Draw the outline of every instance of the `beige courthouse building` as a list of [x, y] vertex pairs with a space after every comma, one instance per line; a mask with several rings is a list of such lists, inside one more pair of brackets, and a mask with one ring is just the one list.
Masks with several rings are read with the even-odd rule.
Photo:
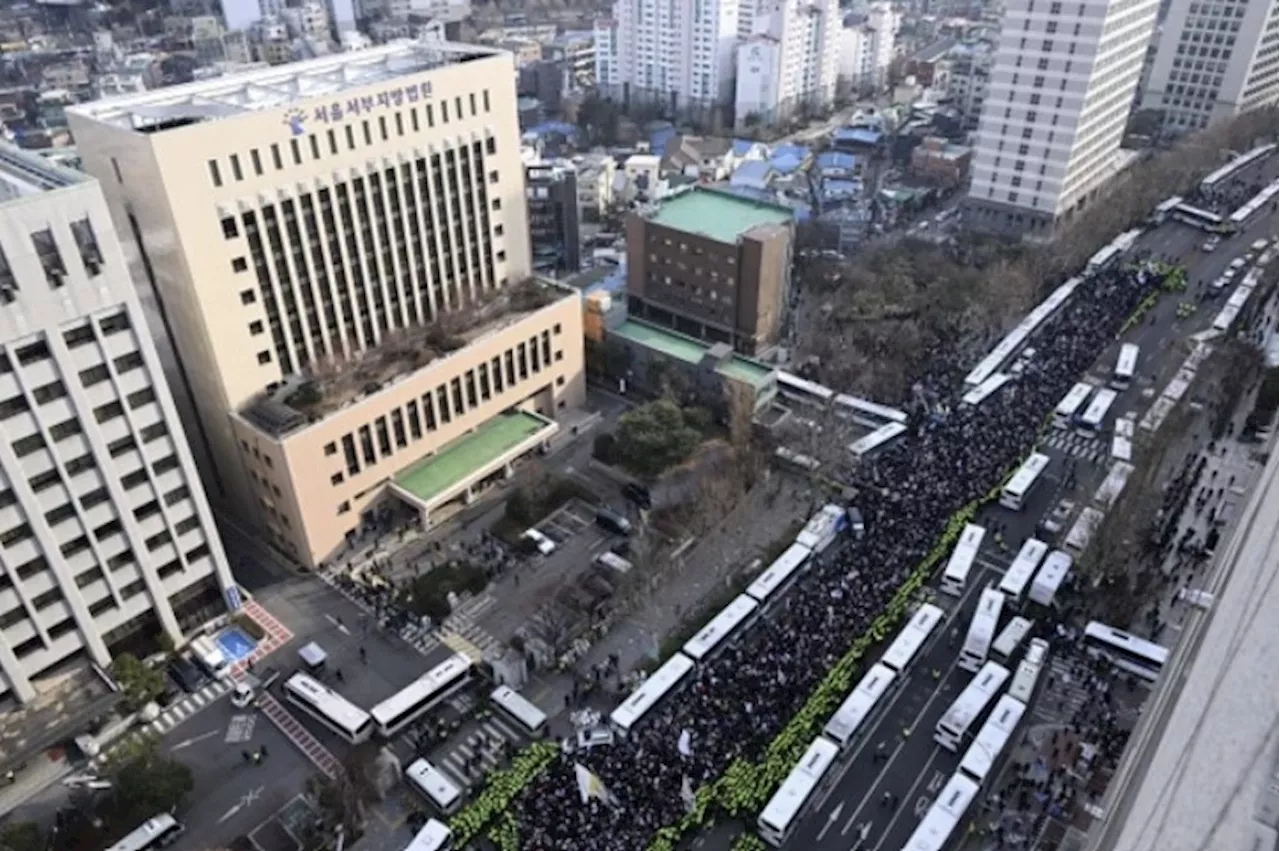
[[68, 116], [86, 169], [99, 178], [139, 286], [153, 291], [197, 412], [191, 439], [203, 441], [213, 462], [205, 484], [277, 548], [312, 567], [335, 554], [387, 498], [412, 506], [427, 524], [448, 503], [469, 500], [484, 482], [509, 474], [512, 461], [544, 445], [557, 430], [557, 413], [580, 405], [585, 393], [579, 295], [532, 278], [512, 55], [498, 50], [440, 42], [405, 42], [73, 107]]

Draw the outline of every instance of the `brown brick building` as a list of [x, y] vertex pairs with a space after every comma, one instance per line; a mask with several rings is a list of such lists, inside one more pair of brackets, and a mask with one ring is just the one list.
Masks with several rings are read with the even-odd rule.
[[666, 200], [646, 214], [633, 215], [627, 223], [628, 289], [630, 313], [704, 340], [728, 343], [741, 352], [754, 355], [777, 341], [789, 290], [794, 230], [793, 212], [789, 208], [712, 189], [698, 187]]

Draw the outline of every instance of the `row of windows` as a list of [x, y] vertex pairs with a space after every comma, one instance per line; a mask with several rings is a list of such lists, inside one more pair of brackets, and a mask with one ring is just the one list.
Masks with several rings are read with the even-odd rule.
[[[31, 244], [41, 264], [47, 284], [54, 289], [61, 288], [67, 275], [67, 268], [52, 226], [30, 233]], [[84, 269], [89, 277], [96, 277], [101, 271], [103, 259], [92, 224], [88, 217], [70, 222], [69, 226]], [[8, 304], [13, 302], [20, 288], [2, 246], [0, 246], [0, 303]]]
[[[323, 157], [320, 133], [306, 133], [308, 121], [335, 122], [373, 110], [377, 106], [398, 106], [405, 101], [412, 103], [430, 94], [430, 84], [424, 84], [425, 94], [420, 93], [418, 86], [408, 86], [389, 94], [362, 97], [315, 107], [310, 115], [302, 113], [291, 117], [290, 124], [296, 136], [289, 141], [289, 155], [295, 167], [304, 163], [303, 136], [307, 138], [307, 149], [312, 161]], [[451, 100], [446, 98], [420, 107], [412, 106], [390, 113], [395, 136], [402, 137], [406, 134], [406, 116], [412, 133], [436, 126], [437, 114], [441, 125], [449, 125], [451, 118]], [[475, 93], [452, 98], [453, 120], [461, 120], [491, 111], [489, 90], [484, 89], [479, 100]], [[392, 134], [387, 115], [379, 115], [376, 135], [370, 118], [361, 120], [359, 137], [365, 146], [373, 145], [377, 136], [383, 142], [389, 141]], [[249, 150], [249, 164], [254, 176], [262, 176], [266, 173], [264, 158], [259, 148]], [[231, 179], [238, 182], [245, 179], [245, 169], [239, 154], [230, 154], [228, 161]], [[280, 144], [273, 143], [269, 146], [270, 164], [276, 172], [286, 169], [285, 159]], [[357, 147], [356, 123], [350, 122], [341, 126], [346, 151], [354, 151]], [[214, 187], [224, 186], [224, 176], [219, 159], [209, 159], [206, 164]], [[337, 127], [323, 131], [329, 155], [338, 155], [341, 148]], [[464, 110], [464, 102], [469, 109], [469, 116]]]
[[[117, 601], [110, 593], [88, 607], [89, 614], [96, 618], [118, 608]], [[45, 647], [38, 633], [13, 649], [15, 654], [20, 660]], [[27, 619], [27, 611], [20, 606], [0, 616], [0, 629], [11, 627]], [[53, 589], [32, 600], [32, 606], [37, 611], [44, 610], [63, 597], [58, 589]], [[120, 600], [126, 602], [145, 591], [145, 581], [140, 578], [119, 589]], [[48, 629], [50, 643], [55, 641], [76, 628], [73, 616]], [[84, 588], [104, 575], [98, 567], [76, 576], [77, 587]], [[158, 569], [157, 574], [162, 580], [185, 569], [182, 561], [175, 559]], [[185, 555], [185, 564], [190, 565], [208, 555], [209, 551], [207, 544], [200, 544]], [[112, 569], [118, 570], [132, 562], [132, 553], [128, 551], [120, 555], [129, 558]], [[0, 582], [7, 580], [7, 576], [0, 574]]]
[[563, 358], [563, 350], [553, 350], [551, 336], [560, 333], [560, 326], [556, 325], [553, 332], [546, 331], [512, 348], [430, 392], [389, 413], [324, 446], [324, 455], [335, 456], [341, 444], [346, 472], [338, 471], [330, 477], [334, 486], [342, 483], [346, 476], [360, 473], [363, 467], [371, 466], [446, 424], [507, 391]]
[[489, 210], [501, 210], [500, 198], [488, 199], [485, 158], [496, 149], [492, 140], [446, 151], [300, 195], [223, 222], [224, 235], [233, 239], [243, 231], [258, 287], [240, 292], [242, 304], [262, 302], [277, 362], [285, 375], [301, 371], [320, 357], [344, 358], [372, 346], [389, 331], [426, 325], [441, 311], [470, 300], [476, 292], [463, 290], [466, 285], [492, 287], [496, 281], [495, 263], [505, 260], [504, 251], [493, 252], [490, 237], [502, 235], [501, 225], [490, 228]]

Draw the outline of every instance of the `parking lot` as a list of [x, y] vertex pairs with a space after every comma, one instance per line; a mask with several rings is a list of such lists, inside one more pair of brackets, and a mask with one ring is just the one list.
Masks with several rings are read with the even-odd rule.
[[583, 535], [590, 536], [587, 548], [592, 550], [607, 538], [608, 534], [598, 527], [595, 522], [596, 509], [580, 498], [574, 498], [559, 508], [535, 527], [559, 546], [563, 545], [573, 537]]

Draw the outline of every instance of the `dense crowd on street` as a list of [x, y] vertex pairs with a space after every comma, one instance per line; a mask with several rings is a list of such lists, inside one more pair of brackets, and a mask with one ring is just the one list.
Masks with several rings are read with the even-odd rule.
[[[1101, 351], [1147, 292], [1159, 284], [1154, 266], [1102, 270], [1082, 285], [1073, 298], [1036, 333], [1034, 358], [1020, 378], [974, 408], [955, 401], [913, 419], [910, 436], [848, 474], [866, 522], [866, 537], [815, 562], [770, 613], [753, 624], [719, 655], [700, 666], [684, 689], [660, 704], [617, 745], [562, 757], [518, 798], [512, 810], [523, 847], [543, 851], [574, 849], [608, 851], [644, 848], [659, 828], [678, 822], [687, 808], [682, 793], [720, 775], [737, 756], [756, 760], [856, 637], [863, 633], [909, 573], [932, 548], [952, 514], [986, 493], [1030, 450], [1045, 417]], [[612, 800], [580, 801], [573, 763], [582, 763], [601, 779]]]

